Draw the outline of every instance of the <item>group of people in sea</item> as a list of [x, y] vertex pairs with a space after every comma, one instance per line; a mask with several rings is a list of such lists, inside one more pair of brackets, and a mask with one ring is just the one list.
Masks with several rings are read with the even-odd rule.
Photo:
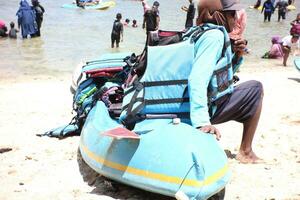
[[[129, 27], [130, 25], [130, 19], [128, 18], [126, 18], [124, 23], [122, 24], [126, 27]], [[131, 27], [136, 28], [138, 27], [137, 22], [137, 21], [138, 20], [134, 19], [133, 18]]]
[[17, 38], [17, 34], [21, 29], [21, 35], [23, 39], [24, 39], [30, 36], [31, 37], [40, 37], [41, 35], [41, 28], [43, 20], [43, 17], [45, 10], [38, 0], [31, 0], [32, 5], [31, 7], [27, 1], [28, 0], [21, 0], [19, 9], [18, 10], [16, 14], [17, 18], [18, 25], [18, 29], [15, 28], [15, 24], [14, 22], [10, 22], [10, 28], [9, 33], [4, 21], [0, 20], [0, 37], [5, 37], [9, 36], [11, 38]]
[[262, 58], [278, 59], [282, 59], [283, 61], [283, 66], [287, 66], [287, 61], [289, 56], [292, 51], [293, 44], [294, 45], [298, 48], [300, 47], [299, 43], [300, 31], [300, 13], [298, 13], [296, 19], [294, 20], [290, 23], [291, 27], [288, 35], [282, 38], [280, 36], [276, 35], [271, 38], [271, 42], [272, 44], [270, 50], [263, 55]]
[[[123, 36], [124, 26], [127, 27], [131, 26], [130, 25], [130, 19], [127, 18], [124, 23], [121, 22], [122, 18], [122, 14], [121, 13], [117, 13], [115, 21], [113, 22], [113, 26], [111, 34], [111, 48], [114, 48], [116, 44], [116, 48], [120, 47], [119, 46], [119, 43], [123, 41]], [[133, 21], [132, 19], [132, 23], [131, 27], [136, 28], [138, 27], [137, 22], [138, 21], [134, 19]]]
[[[154, 2], [151, 8], [146, 1], [147, 0], [142, 0], [142, 4], [144, 12], [142, 28], [146, 29], [146, 33], [147, 35], [152, 31], [157, 31], [159, 27], [160, 18], [159, 15], [159, 5], [160, 5], [158, 1], [154, 1]], [[121, 21], [122, 17], [122, 13], [117, 13], [116, 18], [113, 24], [111, 35], [111, 47], [114, 48], [116, 43], [116, 45], [117, 49], [119, 47], [119, 43], [123, 40], [123, 26], [128, 26], [130, 22], [131, 21], [127, 18], [123, 24]], [[133, 22], [132, 27], [136, 28], [138, 25], [137, 26], [137, 22], [134, 18]]]
[[17, 33], [19, 32], [15, 27], [15, 26], [14, 22], [10, 22], [10, 30], [8, 31], [7, 27], [4, 21], [0, 20], [0, 37], [5, 37], [9, 36], [7, 37], [15, 39], [17, 38]]
[[[146, 0], [141, 0], [144, 13], [143, 18], [142, 28], [146, 30], [146, 32], [147, 36], [151, 31], [157, 31], [159, 27], [160, 20], [159, 11], [159, 7], [160, 3], [158, 1], [154, 1], [152, 6], [149, 5]], [[111, 43], [112, 41], [111, 47], [114, 48], [114, 43], [116, 43], [116, 47], [119, 47], [120, 38], [122, 37], [123, 31], [123, 27], [121, 27], [121, 19], [118, 20], [118, 16], [122, 18], [122, 17], [121, 13], [117, 13], [116, 20], [114, 21], [111, 35]], [[182, 6], [181, 9], [187, 13], [186, 16], [185, 29], [187, 29], [193, 26], [194, 25], [195, 11], [196, 11], [195, 6], [193, 0], [188, 0], [189, 4], [189, 6]], [[128, 26], [130, 20], [128, 19], [127, 18], [123, 24], [124, 26]], [[133, 21], [132, 27], [137, 27], [137, 22], [138, 21], [134, 20]]]
[[262, 6], [261, 5], [261, 0], [257, 0], [253, 7], [256, 9], [261, 9], [261, 13], [264, 13], [264, 22], [268, 21], [269, 22], [271, 21], [271, 17], [275, 10], [278, 9], [278, 23], [281, 19], [284, 20], [286, 19], [286, 14], [288, 11], [288, 6], [294, 4], [294, 1], [290, 0], [279, 0], [276, 2], [275, 2], [276, 0], [265, 0]]

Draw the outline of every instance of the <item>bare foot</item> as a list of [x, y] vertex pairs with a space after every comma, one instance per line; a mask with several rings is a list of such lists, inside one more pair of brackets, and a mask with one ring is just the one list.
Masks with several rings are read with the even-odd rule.
[[263, 159], [260, 158], [252, 151], [248, 153], [241, 151], [236, 155], [236, 159], [242, 163], [245, 164], [256, 164], [265, 163]]

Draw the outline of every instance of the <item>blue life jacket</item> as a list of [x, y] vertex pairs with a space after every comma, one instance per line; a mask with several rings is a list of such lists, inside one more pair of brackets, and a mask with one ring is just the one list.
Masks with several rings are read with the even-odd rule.
[[[233, 83], [233, 72], [232, 61], [233, 53], [232, 55], [231, 45], [228, 33], [224, 27], [219, 27], [218, 29], [222, 31], [224, 34], [224, 44], [221, 58], [218, 61], [214, 70], [213, 75], [210, 81], [208, 88], [208, 103], [212, 103], [221, 97], [229, 93], [232, 93], [234, 88]], [[236, 71], [239, 66], [235, 66], [235, 70], [233, 71]]]
[[127, 128], [132, 129], [135, 123], [140, 120], [145, 119], [147, 114], [185, 114], [190, 112], [190, 107], [187, 86], [190, 73], [193, 66], [195, 54], [194, 51], [194, 42], [207, 31], [213, 29], [220, 29], [224, 34], [224, 45], [221, 58], [218, 61], [208, 88], [208, 97], [209, 103], [212, 103], [220, 97], [233, 91], [233, 72], [231, 63], [232, 55], [229, 37], [224, 27], [211, 24], [205, 24], [207, 25], [192, 27], [189, 31], [183, 35], [183, 41], [174, 44], [163, 46], [147, 46], [147, 66], [144, 75], [138, 80], [134, 82], [132, 86], [126, 89], [122, 107], [122, 112], [120, 118], [120, 122], [124, 124]]

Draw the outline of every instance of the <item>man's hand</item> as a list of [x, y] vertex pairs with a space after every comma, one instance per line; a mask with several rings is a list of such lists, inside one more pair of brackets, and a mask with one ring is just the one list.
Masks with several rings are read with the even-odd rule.
[[216, 135], [216, 139], [219, 140], [220, 140], [221, 136], [221, 135], [218, 129], [211, 125], [206, 125], [199, 128], [199, 130], [201, 130], [203, 132], [212, 134]]
[[145, 24], [144, 25], [143, 23], [142, 28], [145, 29]]
[[245, 51], [247, 44], [247, 40], [243, 39], [239, 39], [235, 40], [233, 44], [232, 43], [233, 49], [234, 52], [240, 54], [238, 55], [242, 55], [246, 52]]
[[184, 11], [187, 11], [189, 9], [185, 6], [183, 6], [180, 8]]

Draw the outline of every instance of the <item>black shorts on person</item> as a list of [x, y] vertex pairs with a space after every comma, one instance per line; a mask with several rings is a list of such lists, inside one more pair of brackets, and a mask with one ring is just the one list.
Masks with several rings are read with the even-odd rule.
[[211, 119], [211, 124], [217, 124], [225, 122], [232, 120], [243, 123], [253, 117], [257, 109], [263, 95], [263, 87], [261, 83], [257, 81], [252, 80], [240, 84], [235, 87], [233, 93], [220, 98], [220, 102], [217, 106], [217, 110]]
[[116, 42], [116, 44], [119, 44], [120, 42], [120, 35], [112, 34], [111, 35], [111, 41], [112, 43]]
[[278, 12], [278, 19], [279, 21], [281, 17], [283, 20], [286, 19], [286, 12]]

